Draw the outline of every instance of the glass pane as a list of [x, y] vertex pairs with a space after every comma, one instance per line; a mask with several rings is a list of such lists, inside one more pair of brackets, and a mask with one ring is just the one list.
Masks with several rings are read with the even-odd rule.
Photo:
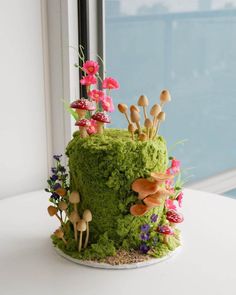
[[[210, 0], [163, 1], [159, 0], [139, 1], [124, 0], [118, 1], [106, 0], [106, 62], [108, 70], [108, 74], [118, 79], [120, 83], [120, 90], [113, 93], [115, 103], [122, 102], [129, 104], [135, 104], [140, 94], [146, 94], [152, 104], [158, 102], [160, 91], [165, 88], [170, 89], [172, 96], [172, 102], [165, 106], [166, 120], [160, 129], [160, 133], [166, 138], [169, 146], [182, 139], [188, 140], [184, 146], [178, 146], [173, 153], [181, 159], [185, 168], [193, 168], [190, 174], [194, 174], [193, 182], [235, 167], [236, 163], [236, 111], [236, 8], [236, 1]], [[117, 111], [113, 116], [113, 127], [119, 127], [126, 128], [126, 122]]]

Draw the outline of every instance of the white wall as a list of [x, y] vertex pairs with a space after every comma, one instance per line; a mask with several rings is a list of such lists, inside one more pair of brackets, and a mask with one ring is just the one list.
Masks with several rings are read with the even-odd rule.
[[46, 132], [43, 65], [42, 36], [41, 11], [40, 0], [1, 0], [0, 3], [0, 111], [0, 199], [20, 193], [38, 189], [44, 187], [47, 174], [47, 149]]

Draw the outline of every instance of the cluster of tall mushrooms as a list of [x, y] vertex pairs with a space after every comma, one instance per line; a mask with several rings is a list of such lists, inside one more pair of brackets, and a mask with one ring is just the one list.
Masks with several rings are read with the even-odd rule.
[[[60, 239], [66, 244], [68, 243], [64, 237], [64, 232], [65, 226], [68, 221], [72, 223], [74, 232], [74, 238], [78, 246], [79, 253], [82, 249], [87, 247], [89, 239], [89, 224], [92, 220], [92, 214], [90, 210], [86, 209], [83, 213], [83, 217], [81, 218], [78, 212], [78, 205], [80, 202], [80, 196], [78, 192], [74, 191], [69, 194], [69, 202], [63, 201], [59, 202], [57, 206], [52, 206], [52, 205], [48, 207], [48, 212], [50, 216], [55, 216], [60, 222], [61, 226], [53, 234]], [[83, 245], [83, 232], [86, 232], [85, 240]], [[78, 237], [78, 231], [79, 233], [79, 240]], [[63, 211], [65, 216], [63, 217]]]
[[[128, 123], [128, 130], [131, 134], [132, 140], [136, 139], [135, 138], [135, 132], [137, 129], [138, 136], [138, 140], [142, 141], [151, 140], [155, 138], [158, 134], [161, 122], [165, 121], [165, 112], [163, 112], [163, 107], [167, 102], [171, 101], [171, 96], [168, 90], [162, 90], [160, 97], [160, 104], [156, 103], [151, 107], [150, 112], [152, 119], [149, 118], [147, 114], [147, 108], [149, 104], [148, 98], [144, 95], [139, 96], [138, 105], [139, 106], [133, 105], [130, 106], [130, 117], [128, 111], [128, 106], [125, 104], [118, 104], [118, 108], [120, 112], [124, 114]], [[145, 130], [143, 130], [140, 121], [141, 117], [140, 114], [140, 110], [138, 106], [143, 108], [144, 120], [144, 124]]]

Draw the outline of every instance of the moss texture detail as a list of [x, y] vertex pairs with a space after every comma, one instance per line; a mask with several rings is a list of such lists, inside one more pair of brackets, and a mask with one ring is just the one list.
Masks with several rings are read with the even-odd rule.
[[101, 245], [101, 236], [104, 236], [112, 242], [116, 248], [123, 247], [128, 250], [139, 246], [140, 225], [150, 222], [151, 213], [156, 213], [161, 217], [163, 211], [163, 207], [159, 207], [151, 210], [145, 215], [141, 217], [134, 217], [130, 215], [129, 210], [130, 206], [137, 200], [137, 195], [131, 189], [131, 185], [134, 180], [141, 177], [148, 177], [152, 171], [164, 172], [166, 170], [168, 161], [166, 144], [163, 138], [159, 137], [152, 141], [143, 142], [137, 141], [132, 141], [128, 132], [124, 130], [106, 129], [104, 135], [94, 135], [87, 138], [80, 138], [79, 133], [75, 132], [74, 137], [68, 145], [66, 153], [69, 158], [69, 165], [71, 184], [71, 189], [79, 191], [81, 198], [79, 206], [80, 214], [86, 209], [90, 209], [93, 215], [93, 219], [90, 225], [90, 243], [98, 243], [99, 239]]

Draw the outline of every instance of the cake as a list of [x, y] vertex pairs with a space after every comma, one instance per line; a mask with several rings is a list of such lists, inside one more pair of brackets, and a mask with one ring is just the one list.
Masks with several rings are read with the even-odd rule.
[[[65, 255], [81, 261], [87, 261], [112, 265], [131, 264], [165, 257], [180, 246], [180, 230], [175, 226], [183, 221], [183, 216], [179, 211], [183, 196], [179, 161], [168, 155], [165, 139], [159, 133], [160, 125], [165, 119], [164, 105], [171, 100], [169, 90], [163, 90], [160, 95], [160, 104], [156, 103], [150, 109], [150, 116], [148, 112], [149, 101], [146, 96], [141, 95], [138, 101], [138, 106], [132, 104], [129, 115], [127, 104], [118, 104], [118, 110], [127, 121], [128, 126], [127, 130], [121, 129], [105, 128], [104, 124], [109, 124], [111, 119], [108, 113], [114, 111], [112, 98], [105, 94], [106, 89], [110, 90], [119, 88], [118, 82], [114, 79], [109, 77], [104, 79], [102, 83], [102, 90], [91, 89], [97, 82], [99, 65], [96, 61], [83, 61], [83, 69], [84, 76], [80, 82], [87, 88], [87, 98], [78, 99], [70, 105], [70, 112], [76, 120], [75, 125], [79, 127], [68, 144], [65, 152], [68, 158], [68, 169], [61, 164], [61, 155], [54, 155], [55, 165], [52, 169], [52, 174], [48, 180], [48, 187], [46, 191], [50, 193], [49, 201], [53, 203], [48, 208], [49, 215], [58, 218], [59, 228], [55, 230], [51, 237], [54, 246]], [[141, 124], [142, 111], [144, 124]]]

